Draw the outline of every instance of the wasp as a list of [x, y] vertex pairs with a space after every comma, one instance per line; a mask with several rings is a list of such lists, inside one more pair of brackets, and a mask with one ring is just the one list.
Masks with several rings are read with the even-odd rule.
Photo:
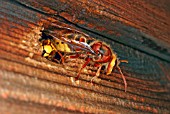
[[128, 61], [126, 60], [119, 60], [119, 59], [116, 53], [112, 50], [110, 46], [104, 42], [97, 40], [96, 40], [88, 35], [79, 31], [67, 27], [59, 26], [61, 25], [52, 24], [49, 28], [42, 31], [42, 38], [39, 40], [42, 42], [43, 52], [42, 56], [47, 58], [51, 60], [60, 61], [62, 62], [60, 63], [64, 63], [65, 59], [66, 56], [70, 58], [77, 58], [81, 56], [82, 55], [86, 55], [84, 64], [83, 64], [78, 72], [76, 79], [77, 81], [79, 78], [82, 70], [89, 64], [95, 66], [93, 67], [97, 67], [97, 71], [95, 75], [91, 80], [92, 83], [94, 79], [99, 77], [102, 68], [103, 66], [107, 76], [108, 75], [114, 70], [118, 70], [120, 73], [122, 77], [125, 87], [125, 92], [127, 87], [127, 83], [125, 77], [122, 72], [119, 66], [120, 62], [124, 62], [128, 63]]
[[119, 71], [121, 75], [124, 82], [125, 88], [125, 90], [126, 92], [127, 84], [125, 77], [122, 72], [120, 67], [119, 66], [120, 63], [123, 62], [128, 63], [128, 61], [126, 60], [119, 60], [116, 53], [105, 43], [101, 41], [95, 41], [91, 43], [90, 46], [92, 49], [96, 54], [94, 55], [89, 56], [85, 59], [86, 61], [82, 66], [78, 73], [77, 77], [75, 78], [78, 79], [79, 77], [81, 72], [89, 63], [93, 64], [93, 66], [98, 68], [98, 69], [95, 76], [91, 79], [91, 82], [96, 78], [100, 76], [100, 72], [102, 67], [104, 66], [105, 69], [104, 70], [106, 71], [106, 75], [107, 75], [111, 74], [112, 70], [116, 70], [115, 69]]
[[94, 55], [95, 53], [87, 43], [87, 41], [92, 40], [94, 40], [88, 36], [88, 35], [76, 30], [67, 27], [59, 26], [61, 25], [52, 24], [48, 29], [44, 29], [42, 32], [42, 35], [40, 39], [38, 40], [40, 41], [43, 48], [43, 51], [42, 56], [50, 60], [53, 60], [59, 62], [64, 63], [65, 59], [65, 57], [69, 55], [70, 58], [77, 58], [82, 54], [89, 53]]

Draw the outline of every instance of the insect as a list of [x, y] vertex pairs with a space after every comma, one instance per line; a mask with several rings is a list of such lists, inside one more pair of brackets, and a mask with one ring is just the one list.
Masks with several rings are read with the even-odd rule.
[[55, 61], [58, 63], [62, 63], [64, 62], [64, 58], [62, 57], [64, 57], [64, 53], [62, 51], [58, 50], [57, 46], [64, 47], [60, 49], [62, 49], [67, 52], [68, 51], [69, 53], [69, 48], [66, 47], [64, 43], [58, 40], [59, 41], [54, 40], [53, 37], [52, 37], [48, 35], [44, 34], [44, 32], [42, 32], [42, 36], [41, 39], [38, 40], [41, 42], [43, 53], [42, 51], [42, 56], [50, 60]]
[[88, 35], [76, 30], [67, 27], [59, 26], [61, 25], [52, 24], [49, 28], [43, 31], [42, 32], [42, 37], [40, 40], [42, 43], [43, 48], [43, 52], [42, 56], [55, 61], [59, 62], [64, 63], [65, 59], [65, 57], [72, 58], [77, 58], [81, 56], [82, 55], [87, 55], [83, 57], [86, 59], [84, 63], [78, 72], [77, 77], [74, 79], [78, 80], [80, 76], [81, 72], [88, 64], [93, 65], [93, 66], [98, 68], [96, 73], [94, 77], [91, 80], [92, 83], [94, 79], [99, 77], [102, 67], [104, 66], [106, 74], [107, 75], [111, 74], [112, 70], [118, 70], [120, 73], [124, 82], [125, 88], [125, 92], [127, 87], [127, 83], [125, 78], [119, 66], [120, 62], [124, 62], [128, 63], [128, 61], [126, 60], [119, 60], [116, 53], [105, 43], [103, 42], [90, 37]]
[[[43, 31], [44, 33], [49, 35], [53, 37], [53, 38], [61, 41], [67, 44], [70, 49], [70, 50], [75, 51], [77, 51], [79, 48], [79, 50], [89, 52], [95, 54], [93, 50], [91, 48], [87, 43], [87, 41], [92, 40], [94, 39], [88, 36], [88, 35], [76, 30], [66, 27], [61, 26], [54, 24], [52, 24], [48, 29], [47, 31], [47, 29]], [[60, 49], [62, 48], [57, 48]]]
[[96, 54], [97, 55], [93, 55], [89, 56], [85, 59], [86, 61], [82, 66], [76, 78], [77, 80], [80, 76], [80, 74], [83, 69], [91, 62], [92, 62], [93, 66], [98, 68], [98, 69], [95, 76], [91, 79], [91, 82], [96, 78], [100, 76], [100, 73], [102, 66], [105, 66], [106, 75], [107, 75], [111, 74], [112, 70], [116, 69], [117, 70], [119, 71], [121, 75], [125, 85], [125, 90], [126, 92], [127, 84], [126, 80], [125, 78], [119, 66], [119, 65], [121, 62], [125, 62], [128, 63], [128, 61], [126, 60], [119, 60], [116, 53], [112, 51], [112, 49], [105, 43], [101, 41], [95, 41], [91, 43], [90, 46]]
[[76, 30], [74, 30], [70, 28], [65, 27], [54, 24], [52, 24], [49, 28], [42, 31], [42, 37], [38, 40], [40, 41], [43, 48], [43, 51], [42, 56], [50, 60], [52, 60], [56, 61], [60, 63], [60, 59], [63, 64], [65, 60], [65, 57], [69, 55], [70, 58], [78, 58], [81, 54], [90, 53], [94, 55], [95, 53], [87, 43], [87, 38], [89, 42], [89, 40], [94, 40], [87, 35]]

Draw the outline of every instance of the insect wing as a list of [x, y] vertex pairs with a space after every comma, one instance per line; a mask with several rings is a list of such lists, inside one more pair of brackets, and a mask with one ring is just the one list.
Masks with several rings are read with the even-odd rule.
[[49, 35], [50, 36], [51, 36], [55, 39], [60, 40], [69, 45], [70, 46], [72, 47], [69, 47], [73, 50], [75, 50], [79, 49], [83, 51], [89, 52], [93, 54], [95, 54], [95, 53], [92, 49], [87, 43], [78, 41], [71, 39], [70, 39], [63, 37], [63, 33], [62, 36], [60, 32], [62, 31], [57, 32], [59, 31], [55, 30], [53, 31], [51, 30], [45, 30], [44, 33]]

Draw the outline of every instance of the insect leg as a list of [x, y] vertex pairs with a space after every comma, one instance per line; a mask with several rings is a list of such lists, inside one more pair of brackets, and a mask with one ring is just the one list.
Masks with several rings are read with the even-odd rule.
[[59, 59], [57, 58], [56, 60], [56, 56], [57, 52], [54, 50], [52, 51], [51, 51], [48, 57], [45, 57], [48, 59], [56, 62], [59, 63]]
[[81, 55], [77, 53], [78, 54], [70, 56], [70, 58], [77, 58]]
[[65, 61], [65, 59], [63, 55], [61, 55], [63, 54], [58, 51], [59, 56], [60, 54], [61, 60], [62, 65]]
[[127, 83], [125, 77], [122, 72], [119, 66], [115, 67], [117, 68], [121, 75], [124, 82], [125, 88], [125, 93], [127, 88]]
[[81, 71], [86, 67], [91, 60], [92, 59], [88, 57], [86, 60], [86, 61], [81, 68], [78, 73], [77, 77], [74, 79], [78, 80], [80, 76]]
[[128, 63], [128, 60], [120, 60], [118, 61]]
[[93, 82], [93, 80], [94, 80], [100, 76], [100, 72], [102, 67], [102, 65], [99, 65], [99, 67], [97, 71], [95, 76], [91, 79], [91, 82]]

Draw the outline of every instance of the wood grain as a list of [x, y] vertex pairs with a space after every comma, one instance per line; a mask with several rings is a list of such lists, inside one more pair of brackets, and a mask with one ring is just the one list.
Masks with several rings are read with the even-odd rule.
[[[2, 0], [0, 3], [0, 74], [0, 113], [15, 113], [19, 114], [46, 113], [132, 113], [169, 113], [170, 101], [170, 73], [169, 75], [170, 64], [169, 27], [170, 11], [167, 4], [169, 0], [163, 0], [160, 5], [156, 3], [160, 0], [157, 0], [153, 2], [146, 0], [139, 1], [133, 0], [129, 1], [121, 0], [103, 0], [99, 2], [98, 0], [89, 1], [83, 0], [47, 0], [49, 1], [41, 0], [26, 0]], [[55, 63], [42, 58], [38, 40], [41, 34], [40, 30], [51, 22], [56, 23], [60, 23], [83, 32], [99, 40], [105, 41], [107, 43], [111, 46], [121, 59], [126, 59], [130, 62], [127, 64], [121, 64], [122, 70], [126, 77], [128, 85], [127, 92], [124, 92], [124, 87], [123, 82], [119, 73], [115, 72], [108, 76], [106, 76], [103, 71], [100, 77], [101, 80], [94, 85], [90, 83], [90, 79], [94, 76], [96, 69], [89, 65], [82, 73], [78, 84], [71, 82], [72, 77], [76, 77], [77, 71], [84, 60], [78, 59], [68, 60], [64, 65]]]

